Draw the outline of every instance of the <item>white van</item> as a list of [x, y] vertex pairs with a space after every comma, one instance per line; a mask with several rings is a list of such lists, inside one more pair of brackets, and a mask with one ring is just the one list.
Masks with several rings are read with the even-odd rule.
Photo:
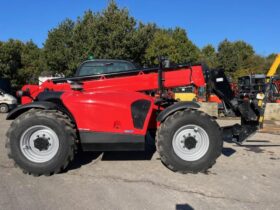
[[17, 99], [11, 95], [6, 93], [2, 90], [0, 88], [0, 113], [6, 113], [13, 109], [17, 106]]

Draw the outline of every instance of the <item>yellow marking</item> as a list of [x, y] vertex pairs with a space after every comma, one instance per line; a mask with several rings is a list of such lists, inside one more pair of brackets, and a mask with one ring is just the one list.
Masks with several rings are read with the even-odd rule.
[[278, 67], [279, 67], [280, 63], [280, 54], [278, 54], [269, 70], [267, 74], [268, 77], [274, 76], [276, 72]]
[[196, 99], [196, 94], [192, 93], [175, 93], [175, 99], [177, 100], [179, 99], [181, 101], [192, 101]]

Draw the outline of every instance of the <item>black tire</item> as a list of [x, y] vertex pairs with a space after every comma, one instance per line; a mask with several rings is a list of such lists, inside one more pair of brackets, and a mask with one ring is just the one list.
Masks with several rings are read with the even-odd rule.
[[8, 113], [9, 112], [9, 108], [7, 104], [0, 104], [0, 113]]
[[[13, 121], [6, 135], [6, 147], [8, 151], [8, 156], [15, 161], [15, 165], [20, 167], [24, 173], [31, 174], [35, 176], [44, 175], [51, 175], [60, 172], [66, 168], [70, 161], [72, 161], [74, 157], [74, 153], [76, 136], [76, 132], [75, 127], [71, 121], [68, 116], [58, 111], [36, 110], [33, 109], [23, 114]], [[47, 161], [48, 162], [39, 163], [31, 161], [24, 155], [20, 148], [20, 139], [22, 135], [25, 131], [31, 127], [37, 125], [41, 125], [46, 126], [50, 128], [55, 132], [57, 136], [59, 141], [59, 145], [58, 150], [53, 158]]]
[[[221, 133], [220, 128], [216, 121], [208, 115], [203, 112], [197, 110], [193, 110], [185, 109], [187, 110], [178, 111], [173, 114], [167, 118], [164, 122], [162, 122], [157, 132], [156, 141], [157, 150], [159, 154], [164, 165], [173, 171], [176, 171], [182, 173], [191, 173], [206, 172], [214, 164], [216, 160], [221, 154], [223, 146], [223, 142]], [[194, 125], [199, 126], [204, 129], [208, 136], [209, 142], [209, 146], [206, 153], [199, 159], [194, 161], [187, 161], [179, 157], [175, 152], [172, 143], [174, 134], [181, 128], [186, 125]]]

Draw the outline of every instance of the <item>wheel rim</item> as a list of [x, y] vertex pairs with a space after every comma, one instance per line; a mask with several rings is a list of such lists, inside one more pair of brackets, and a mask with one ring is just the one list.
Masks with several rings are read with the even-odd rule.
[[3, 112], [1, 113], [6, 112], [7, 112], [7, 110], [6, 106], [1, 106], [0, 108], [0, 112]]
[[209, 137], [205, 130], [199, 126], [195, 125], [185, 125], [176, 131], [173, 137], [172, 143], [173, 149], [177, 156], [186, 161], [195, 161], [201, 158], [207, 153], [209, 146]]
[[33, 126], [26, 130], [22, 135], [20, 139], [20, 147], [21, 151], [26, 158], [31, 161], [37, 163], [42, 163], [46, 162], [50, 160], [57, 154], [59, 147], [59, 139], [56, 133], [50, 128], [46, 126], [40, 125], [36, 125], [38, 126]]

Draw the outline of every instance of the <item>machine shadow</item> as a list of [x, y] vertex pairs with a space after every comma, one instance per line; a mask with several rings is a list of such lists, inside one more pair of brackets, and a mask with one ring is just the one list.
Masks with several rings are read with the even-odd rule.
[[137, 151], [111, 152], [80, 152], [76, 155], [74, 159], [65, 170], [65, 172], [67, 171], [74, 170], [80, 168], [84, 165], [86, 165], [90, 163], [99, 159], [103, 161], [128, 161], [151, 160], [153, 155], [156, 151]]
[[228, 157], [232, 156], [235, 152], [236, 154], [236, 150], [232, 148], [228, 147], [224, 147], [222, 150], [222, 154], [227, 157]]
[[249, 142], [252, 143], [250, 142], [255, 143], [268, 143], [271, 141], [267, 140], [248, 140], [245, 142]]
[[[262, 147], [280, 147], [280, 144], [271, 144], [271, 141], [269, 140], [263, 140], [249, 139], [251, 140], [247, 140], [244, 142], [245, 143], [237, 146], [247, 148]], [[248, 143], [250, 144], [245, 144]]]
[[124, 151], [96, 152], [84, 152], [80, 151], [76, 154], [74, 159], [62, 173], [73, 170], [80, 168], [84, 165], [86, 165], [95, 161], [101, 160], [102, 161], [134, 161], [151, 160], [153, 156], [156, 151], [155, 147], [153, 147], [150, 145], [144, 150], [146, 151]]
[[86, 152], [78, 151], [78, 152], [75, 156], [73, 161], [69, 163], [69, 164], [65, 170], [62, 173], [80, 168], [84, 165], [86, 165], [94, 161], [96, 161], [102, 156], [102, 152]]
[[241, 147], [249, 147], [247, 148], [252, 147], [280, 147], [280, 145], [278, 144], [265, 145], [261, 144], [257, 144], [255, 145], [241, 145]]
[[[245, 140], [247, 141], [243, 144], [237, 145], [233, 142], [229, 140], [225, 140], [225, 142], [229, 143], [233, 145], [235, 146], [233, 147], [238, 147], [245, 148], [246, 152], [247, 151], [258, 153], [263, 153], [265, 150], [262, 148], [276, 147], [280, 147], [280, 144], [269, 144], [272, 141], [266, 140]], [[228, 157], [232, 155], [236, 152], [236, 150], [230, 147], [224, 147], [222, 151], [222, 153], [223, 155]], [[250, 143], [248, 144], [246, 144], [246, 143]], [[268, 144], [266, 144], [267, 142]]]
[[146, 137], [145, 151], [131, 151], [111, 152], [105, 152], [103, 155], [102, 160], [105, 161], [123, 161], [128, 160], [132, 161], [143, 160], [151, 160], [153, 156], [156, 151], [155, 138], [155, 131], [149, 131], [148, 135]]
[[115, 152], [106, 152], [103, 154], [102, 161], [124, 161], [131, 160], [129, 161], [146, 160], [151, 160], [155, 152], [155, 149], [154, 151], [150, 150], [146, 151], [133, 151]]
[[188, 204], [176, 204], [175, 210], [194, 210], [194, 208]]

